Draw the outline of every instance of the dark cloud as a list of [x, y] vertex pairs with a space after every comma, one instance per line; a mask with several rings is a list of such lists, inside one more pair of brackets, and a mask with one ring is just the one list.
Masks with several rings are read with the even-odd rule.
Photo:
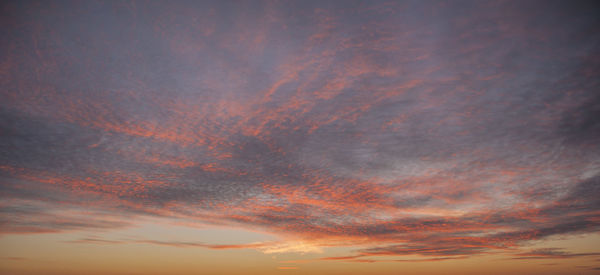
[[390, 246], [386, 247], [371, 248], [361, 251], [365, 255], [371, 255], [375, 256], [379, 255], [390, 256], [414, 255], [429, 256], [441, 256], [464, 255], [468, 255], [477, 254], [481, 253], [484, 249], [480, 247], [436, 247], [436, 248], [421, 246]]
[[111, 240], [95, 238], [84, 238], [76, 240], [68, 241], [68, 243], [85, 244], [145, 244], [176, 247], [183, 248], [205, 248], [218, 250], [227, 249], [237, 249], [260, 248], [275, 244], [270, 242], [255, 243], [243, 244], [210, 244], [198, 242], [165, 241], [151, 240], [139, 239], [117, 240]]
[[11, 211], [12, 209], [2, 209], [2, 219], [0, 219], [0, 224], [2, 227], [0, 234], [16, 234], [39, 233], [53, 233], [65, 231], [82, 230], [105, 230], [109, 229], [122, 228], [130, 225], [130, 223], [120, 220], [115, 220], [114, 218], [106, 217], [86, 218], [84, 214], [76, 215], [57, 214], [41, 210], [34, 212], [25, 210]]
[[[571, 143], [586, 143], [592, 146], [597, 146], [597, 141], [600, 140], [600, 96], [596, 93], [589, 98], [584, 100], [580, 105], [565, 113], [563, 119], [562, 117], [561, 133], [565, 135], [567, 141]], [[600, 71], [600, 65], [592, 71]]]
[[525, 260], [538, 259], [542, 259], [571, 258], [578, 257], [599, 256], [600, 253], [574, 253], [566, 252], [558, 248], [544, 248], [542, 249], [537, 249], [527, 252], [516, 254], [514, 254], [519, 257], [511, 258], [514, 259]]

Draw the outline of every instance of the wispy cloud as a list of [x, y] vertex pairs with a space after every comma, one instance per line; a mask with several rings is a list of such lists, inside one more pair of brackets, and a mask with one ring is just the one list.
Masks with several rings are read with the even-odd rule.
[[300, 241], [282, 241], [260, 242], [241, 244], [212, 244], [200, 242], [172, 241], [140, 239], [111, 240], [98, 238], [83, 238], [81, 239], [67, 241], [68, 243], [83, 244], [97, 244], [99, 245], [108, 244], [112, 245], [117, 244], [144, 244], [175, 247], [182, 248], [202, 248], [218, 250], [233, 249], [254, 249], [262, 252], [266, 254], [293, 253], [322, 253], [323, 251], [320, 247], [308, 242]]
[[543, 259], [557, 259], [568, 258], [581, 257], [596, 256], [600, 256], [600, 253], [572, 253], [564, 251], [558, 248], [545, 248], [541, 249], [537, 249], [522, 253], [514, 254], [518, 257], [511, 258], [514, 259], [522, 260]]

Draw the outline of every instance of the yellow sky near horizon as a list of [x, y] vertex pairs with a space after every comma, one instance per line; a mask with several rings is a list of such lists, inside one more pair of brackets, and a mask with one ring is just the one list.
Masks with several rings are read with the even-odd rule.
[[[599, 270], [590, 270], [598, 264], [599, 256], [568, 258], [521, 260], [510, 259], [520, 250], [514, 249], [475, 256], [467, 258], [436, 261], [419, 261], [427, 258], [416, 256], [392, 256], [375, 258], [379, 262], [356, 262], [340, 260], [325, 260], [321, 258], [347, 256], [360, 247], [321, 247], [317, 249], [307, 249], [311, 241], [306, 242], [305, 252], [300, 249], [275, 252], [268, 252], [261, 248], [214, 249], [203, 247], [196, 247], [190, 244], [246, 244], [278, 241], [283, 243], [290, 242], [270, 234], [220, 226], [188, 227], [147, 221], [134, 227], [121, 230], [35, 234], [0, 235], [0, 273], [14, 275], [53, 274], [102, 274], [109, 275], [142, 274], [157, 275], [172, 274], [367, 274], [513, 274], [597, 274]], [[529, 245], [528, 249], [552, 247], [560, 247], [572, 253], [593, 253], [600, 242], [600, 233], [573, 235], [567, 238], [555, 237]], [[156, 238], [156, 243], [140, 242]], [[189, 244], [181, 246], [176, 244]]]

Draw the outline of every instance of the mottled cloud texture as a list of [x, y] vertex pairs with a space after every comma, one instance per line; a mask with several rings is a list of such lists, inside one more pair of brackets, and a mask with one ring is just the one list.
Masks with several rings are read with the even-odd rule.
[[[600, 19], [597, 3], [573, 1], [424, 1], [390, 2], [362, 1], [168, 2], [17, 1], [1, 3], [0, 118], [0, 226], [2, 235], [132, 227], [137, 217], [175, 218], [190, 223], [208, 223], [260, 230], [326, 246], [361, 246], [353, 255], [325, 260], [377, 259], [381, 256], [423, 256], [431, 260], [452, 259], [527, 246], [528, 241], [600, 230]], [[579, 256], [554, 248], [519, 253], [516, 258], [559, 258]], [[172, 246], [220, 247], [204, 244], [176, 243]], [[161, 240], [141, 242], [169, 245]]]

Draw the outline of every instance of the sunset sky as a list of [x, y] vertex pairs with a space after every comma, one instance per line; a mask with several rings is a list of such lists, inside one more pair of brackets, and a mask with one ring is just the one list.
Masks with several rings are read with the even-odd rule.
[[251, 274], [600, 274], [600, 6], [598, 1], [84, 1], [3, 1], [0, 5], [0, 275]]

